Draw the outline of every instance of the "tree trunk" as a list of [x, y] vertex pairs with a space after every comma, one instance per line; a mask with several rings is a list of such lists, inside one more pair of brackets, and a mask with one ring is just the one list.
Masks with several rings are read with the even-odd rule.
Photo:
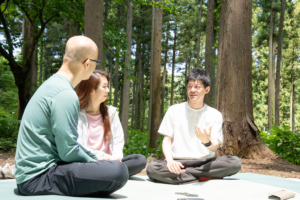
[[74, 36], [75, 34], [74, 21], [72, 20], [70, 20], [68, 24], [69, 24], [68, 29], [68, 38], [70, 38]]
[[259, 131], [254, 123], [253, 115], [252, 92], [252, 51], [251, 30], [252, 8], [252, 0], [245, 1], [235, 0], [228, 1], [222, 0], [221, 3], [219, 40], [218, 57], [217, 67], [218, 67], [217, 73], [218, 81], [217, 79], [216, 108], [223, 114], [223, 131], [224, 137], [223, 146], [218, 152], [219, 155], [236, 155], [240, 157], [263, 157], [275, 154], [265, 146], [259, 135]]
[[147, 130], [149, 134], [150, 137], [151, 118], [152, 106], [152, 95], [153, 95], [151, 91], [152, 91], [152, 75], [153, 77], [151, 68], [153, 61], [153, 46], [154, 36], [155, 38], [154, 34], [154, 30], [155, 16], [156, 18], [155, 13], [155, 7], [152, 7], [152, 14], [151, 31], [151, 59], [150, 64], [151, 62], [150, 71], [150, 89], [149, 104], [148, 121]]
[[88, 37], [94, 41], [98, 47], [98, 58], [101, 62], [99, 66], [97, 66], [97, 69], [103, 69], [103, 63], [104, 59], [103, 54], [103, 0], [96, 0], [98, 1], [90, 0], [85, 0], [84, 24], [84, 35]]
[[[31, 66], [28, 74], [26, 83], [25, 87], [26, 95], [26, 100], [28, 103], [30, 99], [33, 94], [37, 88], [37, 44], [36, 44], [33, 52], [30, 59], [30, 66]], [[24, 61], [28, 57], [30, 52], [27, 51], [29, 46], [30, 45], [31, 45], [29, 41], [33, 38], [35, 33], [35, 29], [31, 24], [28, 18], [24, 18], [23, 20], [22, 33], [22, 38], [25, 42], [22, 47], [22, 58]]]
[[[109, 4], [109, 0], [105, 0], [104, 5], [105, 8], [104, 13], [104, 23], [107, 23], [108, 14]], [[105, 69], [106, 60], [108, 60], [107, 55], [107, 51], [105, 49], [105, 45], [103, 45], [103, 69]], [[106, 44], [106, 46], [109, 46], [109, 44], [105, 38], [103, 40], [104, 44]]]
[[135, 127], [134, 128], [135, 113], [136, 107], [135, 100], [137, 93], [136, 81], [133, 81], [132, 93], [132, 97], [131, 106], [132, 107], [131, 112], [131, 128], [134, 129]]
[[39, 85], [41, 85], [43, 80], [43, 58], [44, 60], [43, 56], [44, 46], [44, 42], [42, 39], [41, 43], [41, 47], [40, 52], [41, 50], [40, 64], [40, 68], [39, 81]]
[[174, 93], [174, 78], [175, 64], [176, 48], [177, 31], [177, 26], [175, 23], [174, 38], [173, 51], [172, 66], [172, 73], [171, 88], [171, 93], [170, 106], [173, 105]]
[[125, 141], [127, 142], [128, 136], [128, 126], [129, 110], [130, 90], [130, 80], [126, 78], [130, 76], [128, 69], [132, 68], [131, 67], [130, 61], [131, 57], [131, 49], [132, 29], [132, 8], [131, 1], [127, 0], [127, 22], [126, 26], [127, 44], [127, 51], [125, 54], [125, 65], [124, 76], [123, 95], [122, 114], [122, 126], [123, 128]]
[[273, 42], [272, 46], [273, 50], [272, 55], [272, 71], [273, 87], [274, 89], [272, 99], [274, 99], [273, 108], [272, 106], [273, 112], [273, 117], [272, 122], [274, 122], [275, 116], [275, 85], [276, 73], [275, 66], [276, 68], [275, 64], [276, 50], [276, 44], [277, 46], [276, 39], [274, 37], [274, 33], [276, 30], [276, 26], [277, 20], [276, 13], [273, 13], [274, 18], [273, 29], [273, 39], [272, 37]]
[[143, 127], [144, 111], [144, 98], [145, 100], [144, 95], [144, 67], [142, 63], [143, 55], [142, 51], [140, 54], [139, 65], [140, 76], [139, 77], [140, 89], [139, 93], [140, 91], [140, 107], [139, 112], [140, 110], [139, 125], [139, 130], [142, 131], [143, 131]]
[[282, 51], [283, 29], [284, 15], [285, 9], [285, 5], [286, 1], [285, 0], [281, 0], [281, 7], [280, 22], [279, 26], [278, 45], [277, 61], [276, 72], [276, 77], [275, 88], [276, 86], [275, 95], [275, 125], [278, 126], [279, 126], [280, 112], [280, 80], [281, 74], [280, 76], [282, 64]]
[[273, 101], [276, 99], [272, 98], [276, 95], [274, 95], [275, 91], [275, 81], [273, 78], [273, 37], [273, 8], [274, 0], [272, 0], [271, 5], [270, 23], [269, 34], [269, 63], [268, 82], [268, 125], [269, 129], [271, 129], [273, 125], [273, 119], [274, 111], [273, 109], [274, 105], [272, 104], [276, 103]]
[[[212, 80], [212, 69], [214, 64], [212, 60], [214, 53], [214, 48], [213, 50], [214, 44], [214, 40], [215, 42], [214, 35], [214, 14], [215, 0], [208, 0], [207, 16], [206, 33], [205, 53], [205, 70], [211, 78]], [[212, 97], [213, 91], [210, 91], [207, 95], [206, 93], [204, 100], [205, 104], [209, 105], [210, 107], [212, 104]]]
[[[291, 129], [290, 129], [294, 134], [295, 128], [295, 105], [294, 100], [295, 92], [294, 75], [294, 58], [292, 58], [291, 76], [291, 82], [290, 99], [290, 125]], [[293, 48], [293, 56], [295, 56], [295, 45]]]
[[152, 148], [156, 148], [157, 146], [155, 142], [159, 139], [159, 137], [158, 130], [161, 122], [160, 119], [160, 104], [161, 84], [160, 86], [161, 80], [161, 49], [162, 27], [162, 21], [163, 11], [161, 8], [155, 7], [154, 10], [155, 10], [154, 31], [154, 35], [152, 43], [153, 43], [153, 55], [152, 53], [153, 58], [151, 58], [153, 62], [151, 63], [152, 85], [152, 91], [151, 89], [152, 97], [152, 102], [151, 109], [152, 107], [151, 117], [150, 138], [149, 147]]
[[295, 88], [294, 79], [293, 75], [291, 75], [292, 81], [291, 79], [291, 84], [290, 99], [290, 123], [291, 131], [294, 132], [295, 130], [295, 116], [294, 118], [295, 112], [294, 98], [295, 92]]
[[110, 57], [109, 68], [110, 81], [109, 85], [111, 86], [109, 86], [110, 90], [109, 95], [109, 105], [112, 105], [112, 101], [111, 103], [112, 99], [112, 91], [111, 93], [112, 89], [112, 84], [113, 86], [112, 81], [112, 75], [113, 61], [113, 57], [112, 56]]
[[164, 66], [163, 75], [162, 87], [161, 104], [161, 119], [162, 119], [164, 111], [164, 104], [165, 94], [165, 90], [166, 74], [166, 67], [168, 60], [168, 46], [169, 30], [169, 22], [167, 22], [167, 28], [166, 39], [165, 56]]
[[[114, 107], [117, 107], [118, 103], [119, 84], [119, 58], [117, 55], [115, 63], [115, 72], [114, 76], [115, 74], [114, 87], [115, 87], [114, 94]], [[121, 9], [121, 5], [118, 4], [118, 15], [117, 13], [118, 21], [118, 31], [120, 28], [120, 21]], [[119, 51], [118, 46], [117, 46], [116, 50], [117, 52]]]
[[[200, 0], [200, 6], [199, 21], [199, 29], [198, 33], [197, 48], [197, 66], [199, 69], [200, 59], [200, 46], [201, 32], [202, 16], [202, 8], [203, 0]], [[208, 0], [211, 1], [215, 1], [213, 0]], [[213, 11], [214, 13], [214, 10]]]

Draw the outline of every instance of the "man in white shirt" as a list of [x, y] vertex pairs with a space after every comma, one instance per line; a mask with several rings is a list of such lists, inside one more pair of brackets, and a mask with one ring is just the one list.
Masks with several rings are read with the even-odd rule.
[[147, 175], [153, 180], [173, 184], [181, 184], [214, 178], [221, 178], [235, 174], [241, 169], [241, 163], [240, 159], [234, 156], [229, 156], [213, 157], [218, 148], [222, 145], [223, 141], [222, 126], [223, 120], [220, 112], [204, 103], [204, 96], [210, 91], [210, 78], [204, 70], [196, 67], [189, 75], [186, 79], [187, 85], [187, 90], [189, 101], [174, 105], [170, 107], [165, 115], [158, 132], [164, 136], [163, 143], [163, 150], [166, 160], [162, 161], [160, 160], [151, 162], [147, 168]]

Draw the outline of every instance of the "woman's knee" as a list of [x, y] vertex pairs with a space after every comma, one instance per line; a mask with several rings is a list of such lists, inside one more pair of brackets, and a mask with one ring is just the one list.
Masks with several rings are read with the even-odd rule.
[[139, 162], [138, 163], [139, 167], [143, 168], [142, 169], [146, 167], [147, 161], [147, 160], [145, 156], [140, 154], [136, 154], [137, 157]]

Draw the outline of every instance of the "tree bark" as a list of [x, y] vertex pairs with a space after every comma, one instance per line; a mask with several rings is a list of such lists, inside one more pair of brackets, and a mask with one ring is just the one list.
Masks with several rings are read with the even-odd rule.
[[275, 81], [273, 78], [273, 29], [273, 8], [274, 0], [272, 0], [271, 3], [270, 19], [269, 38], [269, 63], [268, 82], [268, 125], [269, 129], [271, 129], [273, 125], [273, 120], [274, 110], [273, 111], [274, 104], [273, 106], [275, 99], [272, 97], [276, 96], [274, 95], [275, 91]]
[[[203, 0], [200, 0], [200, 5], [199, 20], [199, 29], [198, 33], [197, 46], [197, 66], [199, 69], [200, 59], [200, 46], [201, 32], [202, 16], [202, 8]], [[215, 1], [213, 0], [208, 0], [211, 1]]]
[[149, 134], [150, 137], [151, 118], [152, 106], [152, 76], [153, 76], [152, 73], [151, 66], [153, 62], [153, 46], [154, 36], [155, 38], [154, 34], [154, 30], [155, 14], [155, 7], [152, 7], [152, 13], [151, 30], [151, 53], [150, 70], [150, 91], [149, 100], [148, 119], [147, 130]]
[[291, 78], [291, 83], [290, 98], [290, 123], [291, 131], [294, 132], [295, 130], [295, 106], [294, 101], [295, 89], [294, 78], [292, 73]]
[[130, 90], [130, 80], [126, 78], [130, 76], [128, 69], [132, 68], [131, 67], [130, 61], [131, 57], [131, 50], [132, 30], [132, 8], [131, 1], [127, 0], [127, 22], [126, 27], [127, 43], [127, 51], [125, 54], [125, 65], [124, 76], [123, 95], [122, 114], [122, 126], [123, 128], [125, 141], [127, 142], [128, 136], [128, 126], [129, 110]]
[[167, 23], [166, 43], [165, 52], [165, 58], [164, 65], [163, 76], [162, 87], [161, 104], [161, 119], [162, 119], [164, 111], [164, 104], [165, 94], [165, 90], [166, 74], [166, 67], [168, 60], [168, 46], [169, 30], [169, 20]]
[[176, 48], [177, 31], [177, 26], [175, 23], [174, 38], [173, 51], [172, 66], [172, 72], [171, 87], [171, 93], [170, 106], [173, 105], [174, 93], [174, 78], [175, 64]]
[[39, 82], [39, 85], [41, 85], [43, 80], [43, 58], [44, 60], [43, 56], [44, 46], [44, 42], [42, 39], [41, 43], [41, 47], [40, 52], [41, 50], [40, 66]]
[[88, 37], [94, 41], [98, 47], [98, 58], [101, 62], [99, 66], [97, 66], [97, 69], [103, 69], [103, 63], [104, 59], [103, 54], [103, 0], [96, 0], [98, 1], [90, 0], [85, 0], [84, 24], [84, 35]]
[[[115, 75], [114, 73], [115, 78], [114, 87], [115, 87], [114, 94], [114, 107], [117, 107], [118, 103], [119, 84], [119, 56], [116, 57], [115, 66]], [[118, 12], [117, 16], [118, 20], [118, 31], [120, 28], [120, 21], [121, 9], [121, 5], [118, 4]], [[117, 46], [116, 50], [117, 52], [119, 51], [118, 46]]]
[[[290, 125], [291, 129], [290, 129], [294, 134], [295, 128], [295, 105], [294, 101], [295, 91], [294, 74], [294, 58], [292, 58], [291, 76], [291, 81], [290, 98]], [[295, 45], [293, 48], [293, 56], [295, 56]]]
[[[213, 50], [214, 44], [214, 40], [215, 42], [214, 35], [214, 14], [215, 0], [208, 0], [207, 16], [206, 33], [205, 53], [205, 70], [208, 74], [210, 77], [212, 81], [213, 79], [212, 67], [213, 68], [214, 68], [214, 64], [212, 60], [212, 59], [214, 55], [214, 48]], [[212, 104], [212, 97], [213, 91], [211, 90], [207, 95], [206, 93], [204, 100], [205, 104], [209, 105], [210, 107]]]
[[144, 95], [144, 67], [142, 62], [143, 56], [143, 52], [140, 53], [139, 66], [140, 75], [139, 77], [140, 89], [139, 93], [140, 91], [140, 107], [139, 112], [140, 110], [139, 125], [139, 130], [142, 131], [143, 131], [143, 127], [144, 111], [144, 98], [145, 100]]
[[[30, 66], [31, 66], [28, 74], [25, 88], [26, 94], [26, 99], [28, 103], [30, 99], [33, 94], [37, 88], [36, 86], [37, 84], [37, 44], [36, 44], [30, 59]], [[22, 47], [22, 58], [24, 61], [28, 57], [30, 52], [27, 51], [29, 47], [29, 45], [31, 45], [29, 41], [33, 38], [35, 33], [35, 29], [31, 24], [28, 18], [24, 18], [23, 20], [22, 31], [22, 38], [24, 41], [24, 43]]]
[[155, 7], [154, 10], [155, 10], [154, 31], [154, 35], [152, 43], [153, 43], [153, 50], [151, 67], [152, 81], [152, 91], [151, 89], [152, 97], [152, 102], [151, 109], [152, 107], [151, 118], [150, 137], [149, 146], [151, 148], [156, 148], [157, 146], [155, 142], [159, 139], [158, 129], [161, 122], [160, 119], [160, 104], [161, 84], [160, 86], [161, 80], [161, 49], [162, 27], [162, 21], [163, 11], [161, 8]]
[[280, 22], [279, 26], [278, 45], [277, 61], [276, 72], [276, 80], [275, 85], [276, 89], [275, 92], [275, 125], [279, 127], [280, 121], [279, 122], [280, 117], [280, 84], [282, 61], [282, 51], [283, 29], [284, 16], [286, 0], [281, 0], [281, 7]]
[[112, 76], [113, 61], [113, 57], [111, 56], [110, 55], [109, 69], [110, 81], [109, 86], [110, 84], [109, 89], [110, 87], [109, 98], [109, 105], [113, 104], [112, 103], [111, 100], [112, 102], [112, 91], [111, 93], [112, 89], [112, 84], [113, 86], [112, 82], [112, 78], [113, 74]]
[[222, 0], [221, 5], [220, 20], [218, 58], [217, 67], [218, 67], [217, 74], [218, 80], [216, 100], [217, 109], [223, 114], [223, 132], [224, 136], [223, 147], [218, 151], [218, 155], [236, 155], [240, 157], [262, 157], [274, 155], [274, 153], [265, 146], [259, 135], [259, 131], [254, 123], [252, 97], [252, 45], [251, 30], [252, 8], [252, 0], [245, 1], [235, 0], [228, 1]]

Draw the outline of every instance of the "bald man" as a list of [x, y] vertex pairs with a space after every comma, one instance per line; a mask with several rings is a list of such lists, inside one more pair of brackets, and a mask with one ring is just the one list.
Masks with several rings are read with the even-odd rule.
[[29, 102], [24, 112], [19, 131], [15, 160], [16, 169], [15, 175], [19, 192], [24, 195], [45, 195], [52, 194], [74, 196], [101, 196], [108, 195], [124, 186], [128, 179], [128, 171], [126, 165], [118, 161], [97, 161], [97, 157], [92, 153], [88, 151], [77, 142], [78, 135], [77, 130], [79, 107], [79, 101], [74, 89], [80, 81], [88, 79], [100, 61], [97, 61], [98, 49], [95, 43], [89, 38], [82, 36], [77, 36], [69, 39], [67, 43], [62, 65], [58, 72], [52, 76], [39, 87]]

